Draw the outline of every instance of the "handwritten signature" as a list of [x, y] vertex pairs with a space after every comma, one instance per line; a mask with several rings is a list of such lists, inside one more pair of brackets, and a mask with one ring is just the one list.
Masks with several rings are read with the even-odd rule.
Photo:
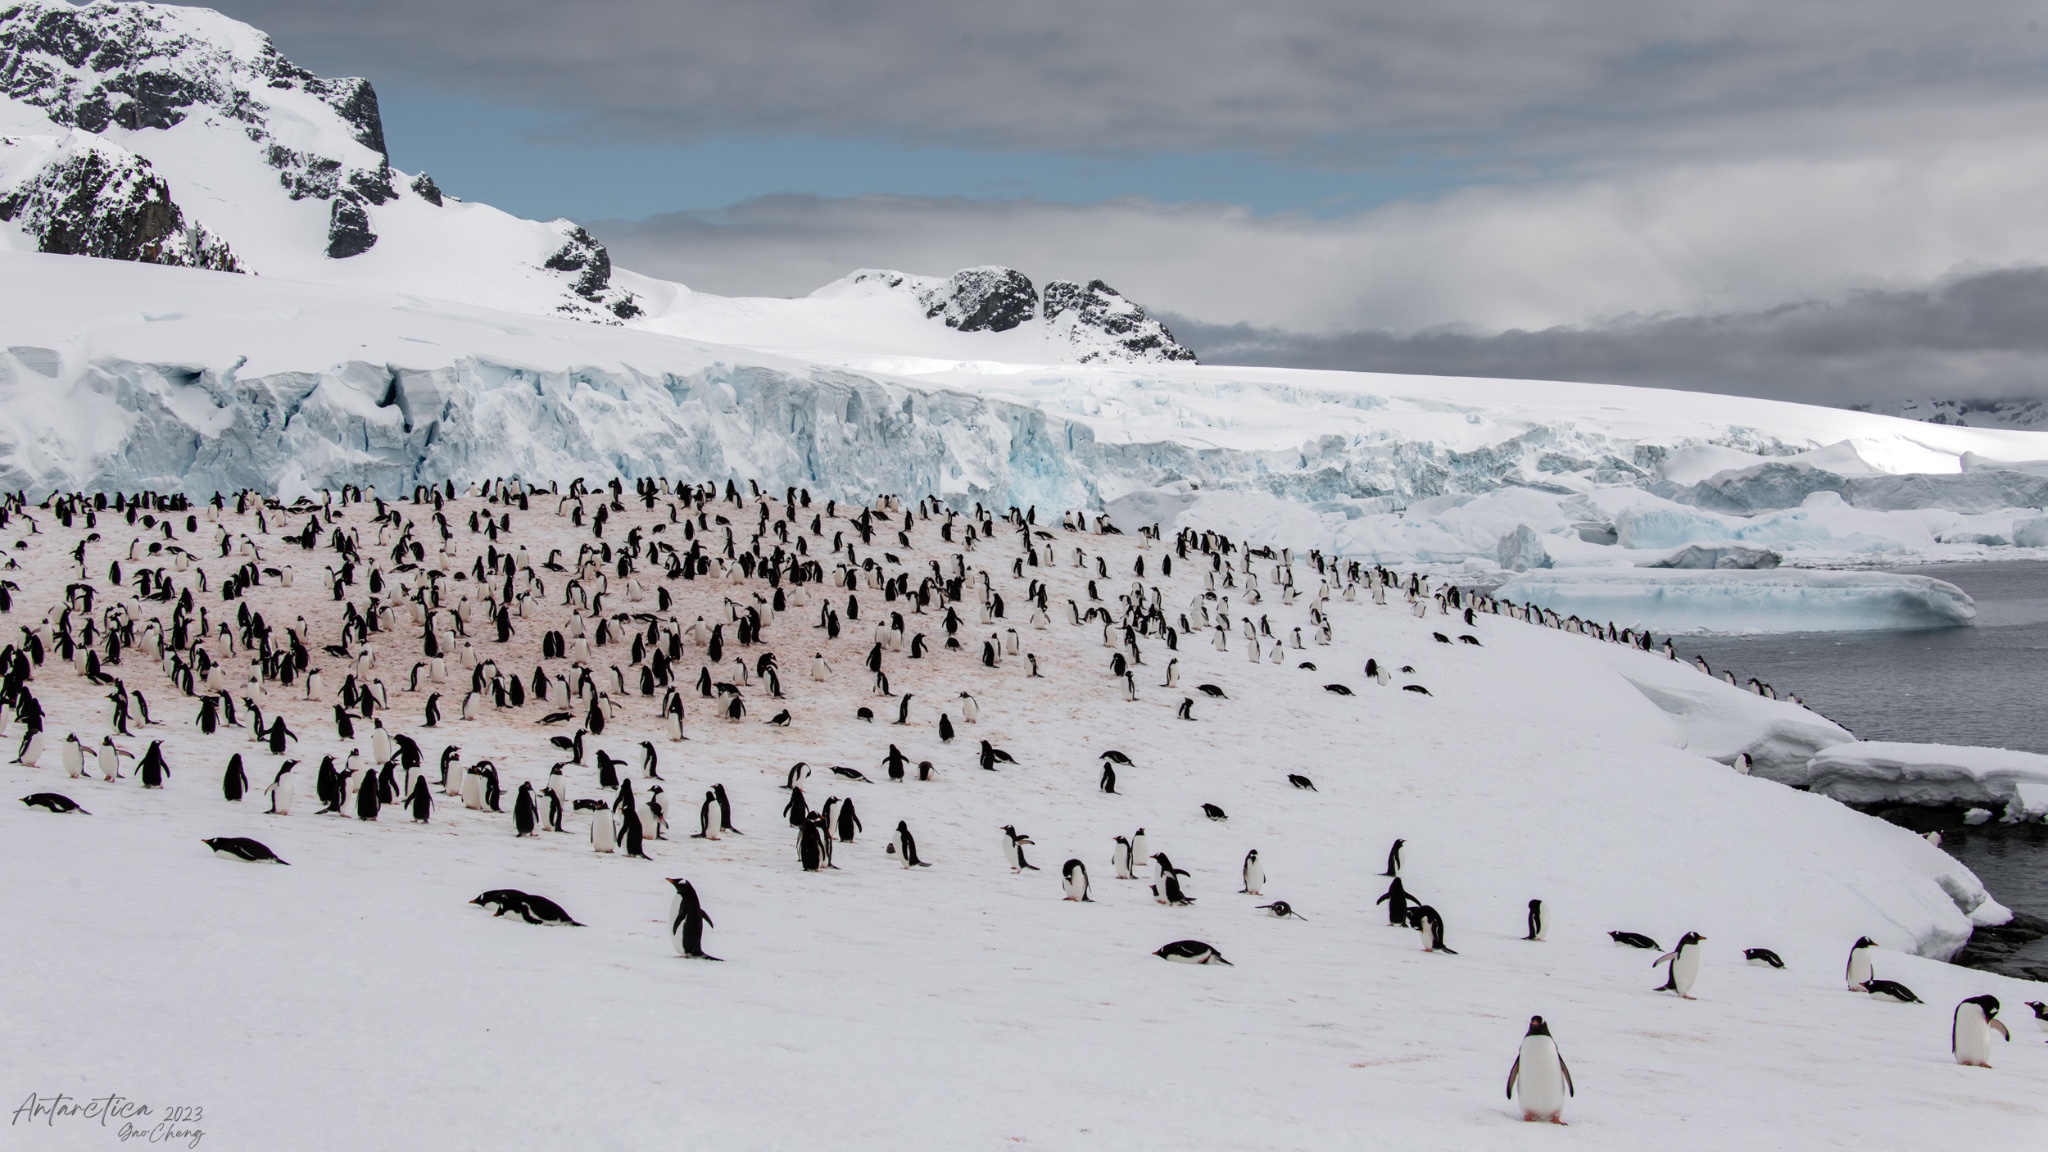
[[114, 1093], [99, 1097], [81, 1098], [66, 1094], [44, 1095], [32, 1092], [13, 1112], [10, 1127], [40, 1122], [54, 1128], [59, 1120], [93, 1122], [104, 1128], [120, 1122], [113, 1135], [124, 1144], [139, 1139], [150, 1145], [182, 1141], [189, 1149], [198, 1147], [206, 1132], [197, 1126], [204, 1121], [204, 1107], [183, 1105], [158, 1108]]

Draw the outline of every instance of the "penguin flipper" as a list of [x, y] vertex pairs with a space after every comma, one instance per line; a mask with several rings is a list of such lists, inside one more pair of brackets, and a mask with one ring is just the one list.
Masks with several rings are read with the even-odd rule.
[[1512, 1065], [1506, 1084], [1506, 1098], [1512, 1100], [1514, 1088], [1518, 1078], [1520, 1058], [1519, 1052]]
[[1558, 1057], [1561, 1070], [1567, 1083], [1568, 1093], [1570, 1096], [1575, 1097], [1575, 1087], [1568, 1066], [1562, 1057], [1560, 1052]]

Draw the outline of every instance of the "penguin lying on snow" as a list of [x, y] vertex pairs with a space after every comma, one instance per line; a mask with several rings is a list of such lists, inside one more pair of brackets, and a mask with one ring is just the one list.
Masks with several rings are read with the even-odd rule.
[[1154, 955], [1172, 962], [1188, 964], [1206, 964], [1217, 963], [1229, 966], [1234, 966], [1209, 944], [1196, 940], [1180, 940], [1168, 944], [1155, 951]]
[[1227, 815], [1221, 807], [1210, 803], [1203, 803], [1202, 808], [1205, 816], [1212, 821], [1222, 821], [1227, 820]]
[[226, 853], [248, 862], [272, 862], [282, 865], [287, 864], [266, 846], [255, 840], [244, 837], [217, 837], [202, 840], [216, 853]]
[[42, 808], [54, 813], [68, 813], [75, 812], [83, 814], [90, 814], [75, 802], [60, 794], [44, 792], [30, 795], [22, 798], [22, 802], [29, 807]]
[[1765, 966], [1782, 970], [1785, 966], [1784, 961], [1772, 950], [1763, 948], [1752, 948], [1744, 950], [1745, 959], [1753, 965]]
[[1312, 780], [1304, 775], [1290, 773], [1287, 777], [1288, 781], [1294, 788], [1313, 791], [1317, 790]]
[[1643, 934], [1627, 931], [1611, 931], [1607, 933], [1616, 944], [1647, 950], [1660, 950], [1660, 946], [1652, 939]]
[[1354, 695], [1353, 691], [1346, 685], [1339, 683], [1330, 683], [1323, 686], [1325, 691], [1332, 694], [1343, 696], [1350, 696]]
[[472, 904], [487, 907], [495, 907], [494, 916], [502, 917], [508, 913], [516, 913], [528, 924], [541, 925], [582, 926], [553, 901], [547, 898], [514, 890], [507, 889], [489, 891], [472, 900]]
[[1872, 978], [1864, 983], [1860, 988], [1875, 999], [1898, 1003], [1923, 1003], [1910, 989], [1898, 982], [1884, 979]]
[[1259, 910], [1268, 911], [1276, 918], [1293, 918], [1305, 920], [1285, 900], [1277, 900], [1270, 904], [1259, 906]]
[[1215, 685], [1206, 683], [1197, 686], [1197, 690], [1213, 698], [1227, 698], [1226, 694], [1223, 689]]

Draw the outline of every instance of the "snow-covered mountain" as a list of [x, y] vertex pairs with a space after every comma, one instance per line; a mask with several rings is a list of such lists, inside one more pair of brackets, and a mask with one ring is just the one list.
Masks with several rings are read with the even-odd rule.
[[[888, 352], [920, 351], [943, 358], [1078, 362], [1194, 359], [1156, 320], [1103, 283], [1049, 282], [1042, 297], [1023, 273], [1003, 268], [970, 268], [947, 279], [864, 271], [799, 302], [731, 301], [690, 292], [681, 285], [615, 271], [604, 245], [570, 221], [534, 222], [442, 194], [430, 175], [391, 168], [375, 90], [366, 78], [320, 78], [288, 61], [260, 31], [210, 10], [156, 5], [20, 0], [0, 10], [0, 248], [280, 276], [435, 297], [510, 311], [616, 323], [639, 322], [663, 331], [719, 340], [738, 315], [766, 309], [785, 340], [809, 329], [886, 334]], [[885, 293], [879, 309], [866, 296], [875, 289]]]
[[2048, 425], [2048, 402], [2038, 399], [1909, 399], [1900, 401], [1875, 402], [1852, 405], [1853, 410], [1874, 412], [1931, 423], [1970, 427], [2040, 429]]

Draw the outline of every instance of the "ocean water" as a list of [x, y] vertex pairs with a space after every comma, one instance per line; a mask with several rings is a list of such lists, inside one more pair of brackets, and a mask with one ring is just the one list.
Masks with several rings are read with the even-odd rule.
[[[1967, 591], [1979, 604], [1978, 627], [1922, 631], [1683, 637], [1675, 641], [1684, 659], [1701, 654], [1717, 672], [1726, 667], [1742, 681], [1753, 675], [1843, 725], [1863, 739], [1992, 746], [2048, 754], [2048, 561], [1917, 566], [1899, 571], [1946, 580]], [[2048, 826], [1966, 825], [1959, 810], [1890, 810], [1878, 814], [1921, 831], [1941, 830], [1944, 847], [1976, 872], [1996, 898], [2017, 912], [2048, 922]], [[2048, 978], [2048, 937], [2026, 940], [1986, 941], [1962, 959], [2016, 975]]]

